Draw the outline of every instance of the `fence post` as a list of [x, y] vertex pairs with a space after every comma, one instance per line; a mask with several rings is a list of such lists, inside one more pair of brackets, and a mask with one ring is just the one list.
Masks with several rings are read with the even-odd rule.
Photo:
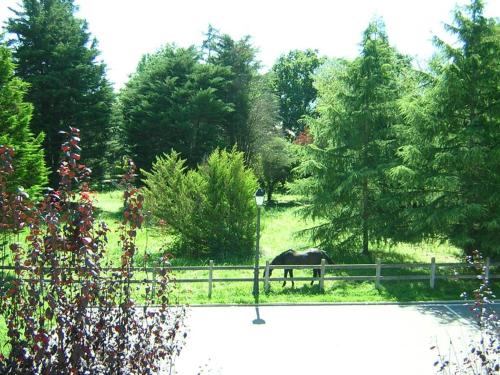
[[268, 293], [270, 288], [269, 276], [270, 270], [269, 265], [269, 261], [266, 261], [265, 271], [264, 288], [265, 293]]
[[377, 259], [376, 262], [376, 276], [375, 285], [378, 290], [380, 287], [381, 268], [381, 261], [378, 257]]
[[435, 258], [435, 257], [433, 257], [431, 258], [430, 271], [430, 288], [433, 289], [435, 288], [436, 267]]
[[209, 262], [209, 266], [208, 285], [208, 298], [211, 299], [212, 294], [212, 290], [213, 272], [213, 264], [214, 264], [213, 260], [210, 260]]
[[484, 274], [485, 282], [487, 282], [489, 281], [490, 267], [490, 259], [491, 258], [487, 257], [485, 263], [484, 270]]
[[319, 283], [320, 291], [324, 291], [324, 281], [325, 267], [325, 263], [326, 263], [325, 259], [321, 259], [320, 277]]

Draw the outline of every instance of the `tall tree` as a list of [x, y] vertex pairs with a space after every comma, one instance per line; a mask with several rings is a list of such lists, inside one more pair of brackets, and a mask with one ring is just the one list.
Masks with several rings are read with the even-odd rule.
[[304, 122], [301, 120], [306, 116], [312, 116], [314, 112], [314, 105], [317, 95], [317, 91], [313, 84], [313, 75], [318, 68], [325, 60], [317, 55], [317, 51], [309, 49], [304, 51], [296, 50], [291, 51], [286, 55], [281, 55], [272, 68], [273, 76], [274, 74], [273, 87], [275, 92], [278, 96], [280, 101], [280, 113], [283, 123], [284, 128], [290, 138], [294, 138], [304, 131]]
[[15, 38], [9, 42], [13, 45], [17, 75], [30, 84], [26, 99], [34, 105], [33, 119], [31, 125], [35, 133], [43, 132], [45, 135], [44, 146], [47, 164], [52, 172], [51, 184], [57, 183], [57, 173], [53, 173], [58, 169], [61, 138], [58, 132], [70, 126], [81, 128], [83, 155], [86, 164], [94, 170], [94, 174], [98, 179], [103, 173], [103, 166], [108, 124], [110, 119], [113, 94], [111, 87], [105, 77], [105, 65], [97, 60], [99, 54], [96, 40], [91, 38], [85, 21], [75, 17], [76, 6], [72, 0], [23, 0], [21, 10], [14, 12], [15, 16], [8, 21], [7, 29]]
[[314, 143], [306, 149], [308, 156], [300, 169], [309, 177], [298, 184], [299, 190], [311, 196], [311, 205], [304, 211], [306, 215], [324, 222], [313, 229], [313, 236], [325, 245], [339, 249], [352, 250], [362, 248], [363, 254], [368, 254], [370, 242], [386, 238], [389, 227], [395, 222], [391, 184], [387, 177], [388, 170], [395, 164], [395, 136], [392, 128], [401, 120], [398, 103], [402, 90], [401, 77], [409, 63], [389, 45], [382, 21], [373, 21], [363, 34], [361, 56], [352, 62], [336, 61], [324, 69], [319, 77], [317, 86], [319, 92], [318, 103], [319, 119], [309, 120]]
[[198, 51], [193, 47], [185, 49], [172, 46], [167, 46], [154, 54], [144, 56], [135, 73], [120, 94], [120, 101], [123, 118], [123, 122], [131, 153], [139, 167], [146, 170], [151, 167], [156, 157], [173, 149], [187, 160], [188, 166], [194, 167], [212, 152], [216, 147], [226, 147], [225, 126], [228, 116], [233, 112], [233, 107], [222, 99], [230, 82], [230, 73], [228, 68], [207, 64], [201, 64]]
[[284, 182], [290, 177], [292, 168], [295, 158], [291, 150], [291, 145], [284, 137], [281, 130], [281, 123], [279, 113], [279, 101], [270, 84], [270, 73], [260, 76], [256, 76], [251, 85], [250, 98], [249, 126], [251, 135], [250, 140], [250, 151], [247, 157], [251, 162], [261, 185], [265, 188], [267, 195], [267, 200], [271, 201], [272, 197], [277, 185]]
[[224, 102], [229, 103], [233, 106], [234, 110], [227, 118], [226, 129], [229, 145], [237, 145], [240, 150], [248, 153], [250, 146], [250, 130], [249, 123], [250, 101], [250, 93], [251, 83], [257, 72], [259, 64], [256, 60], [256, 50], [251, 44], [249, 35], [237, 41], [233, 40], [228, 34], [220, 34], [214, 27], [209, 26], [206, 40], [203, 44], [206, 54], [208, 63], [218, 66], [227, 68], [231, 74], [230, 79], [230, 83], [222, 94]]
[[10, 147], [15, 150], [14, 163], [13, 162], [14, 174], [9, 179], [8, 187], [14, 189], [21, 186], [33, 193], [38, 193], [47, 182], [48, 172], [44, 163], [44, 156], [41, 144], [43, 140], [43, 135], [34, 136], [29, 127], [32, 111], [32, 105], [25, 102], [24, 97], [27, 90], [27, 84], [15, 76], [11, 53], [6, 46], [0, 44], [0, 147]]
[[431, 63], [432, 70], [420, 87], [427, 88], [406, 99], [403, 106], [409, 125], [400, 129], [405, 143], [399, 153], [403, 162], [395, 176], [405, 183], [412, 199], [415, 203], [406, 210], [416, 232], [422, 236], [437, 236], [448, 239], [469, 254], [476, 249], [488, 254], [500, 254], [500, 90], [500, 27], [498, 21], [483, 17], [483, 1], [473, 0], [469, 6], [455, 10], [454, 23], [445, 27], [459, 42], [452, 46], [439, 39], [434, 39], [441, 54]]
[[264, 75], [256, 75], [252, 81], [250, 86], [249, 101], [249, 113], [248, 124], [250, 136], [249, 139], [249, 151], [246, 156], [248, 159], [253, 160], [255, 155], [259, 153], [260, 146], [273, 136], [280, 135], [280, 126], [279, 105], [277, 96], [273, 93], [270, 84], [270, 75], [268, 73]]

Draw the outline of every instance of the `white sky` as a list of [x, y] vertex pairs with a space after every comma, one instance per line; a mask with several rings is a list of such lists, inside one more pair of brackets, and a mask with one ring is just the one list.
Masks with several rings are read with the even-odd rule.
[[[410, 55], [423, 62], [431, 56], [434, 50], [431, 41], [432, 34], [444, 37], [443, 23], [452, 21], [451, 13], [456, 4], [470, 3], [465, 0], [270, 0], [74, 0], [80, 8], [78, 16], [88, 21], [90, 31], [98, 40], [102, 58], [108, 66], [108, 77], [118, 90], [127, 81], [128, 75], [134, 72], [141, 55], [155, 51], [164, 44], [174, 42], [179, 46], [200, 45], [209, 23], [221, 31], [237, 39], [245, 35], [251, 35], [253, 44], [260, 51], [258, 56], [267, 70], [278, 57], [292, 49], [316, 48], [322, 54], [331, 57], [356, 57], [362, 33], [374, 15], [381, 16], [385, 21], [390, 42], [402, 52]], [[0, 25], [11, 15], [7, 7], [15, 7], [21, 0], [0, 0]], [[500, 17], [500, 0], [489, 0], [486, 5], [485, 14], [490, 17]]]

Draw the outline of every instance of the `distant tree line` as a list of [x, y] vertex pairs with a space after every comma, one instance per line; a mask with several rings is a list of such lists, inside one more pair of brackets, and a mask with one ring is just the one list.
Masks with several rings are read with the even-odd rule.
[[292, 189], [311, 200], [302, 213], [322, 224], [311, 228], [311, 236], [323, 246], [340, 251], [351, 250], [366, 252], [379, 241], [420, 241], [427, 238], [443, 238], [468, 252], [477, 249], [489, 254], [500, 254], [500, 225], [499, 74], [500, 28], [498, 20], [484, 18], [482, 0], [472, 0], [469, 6], [456, 10], [453, 23], [445, 28], [459, 40], [454, 46], [436, 38], [437, 53], [425, 70], [416, 69], [409, 58], [390, 45], [382, 19], [372, 21], [363, 35], [359, 57], [352, 60], [324, 58], [312, 49], [284, 53], [267, 73], [262, 73], [250, 36], [235, 40], [210, 25], [200, 46], [179, 47], [171, 43], [143, 57], [123, 89], [114, 93], [106, 77], [106, 65], [100, 60], [96, 40], [91, 37], [85, 21], [75, 17], [76, 7], [74, 0], [24, 0], [6, 24], [5, 45], [0, 50], [0, 143], [17, 148], [19, 168], [12, 187], [21, 185], [35, 193], [48, 184], [57, 186], [57, 169], [62, 150], [59, 131], [70, 126], [81, 129], [82, 160], [92, 169], [97, 182], [114, 178], [124, 157], [135, 159], [147, 187], [154, 173], [153, 165], [174, 152], [188, 171], [205, 165], [216, 150], [234, 150], [256, 176], [271, 200], [277, 187], [293, 179]]

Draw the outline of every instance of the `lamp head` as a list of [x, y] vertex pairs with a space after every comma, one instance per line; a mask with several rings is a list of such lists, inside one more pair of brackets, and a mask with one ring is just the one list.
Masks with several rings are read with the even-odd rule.
[[265, 190], [259, 187], [255, 193], [255, 199], [257, 206], [262, 206], [264, 202], [265, 192]]

